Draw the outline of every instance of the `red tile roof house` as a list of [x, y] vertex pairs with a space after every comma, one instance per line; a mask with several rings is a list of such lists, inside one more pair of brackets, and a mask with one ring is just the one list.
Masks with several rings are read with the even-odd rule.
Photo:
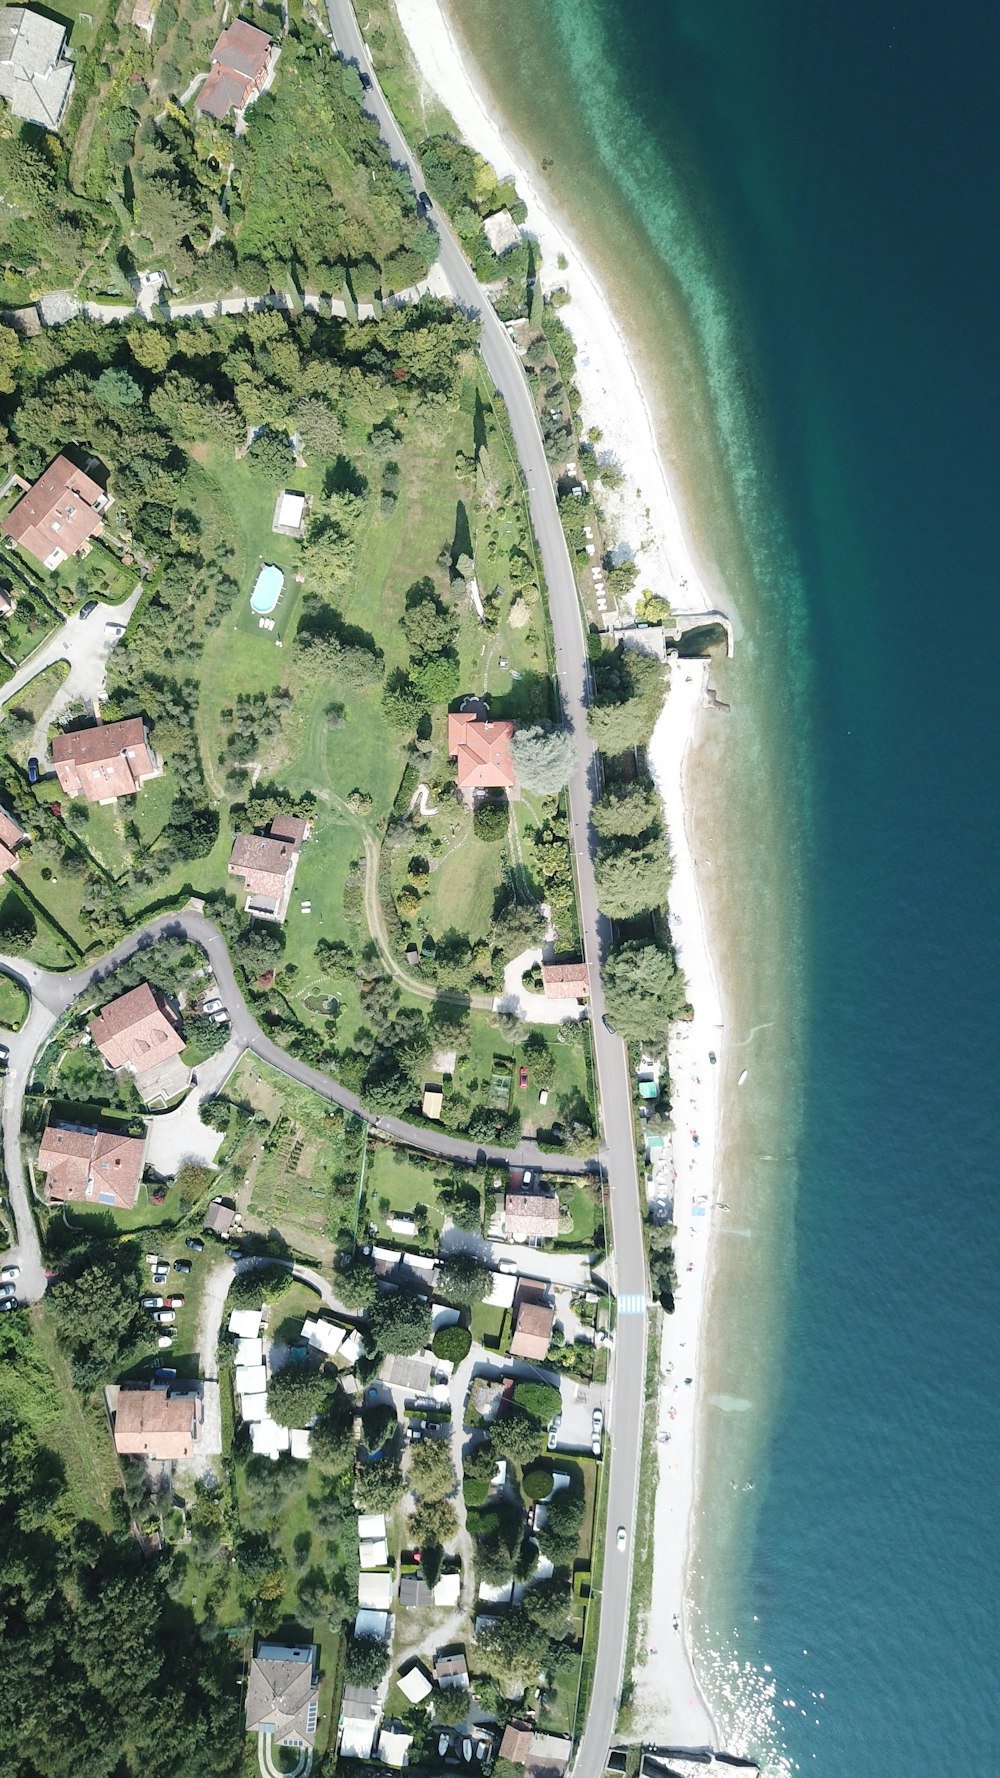
[[107, 1205], [120, 1209], [132, 1209], [136, 1204], [144, 1163], [146, 1140], [113, 1132], [104, 1132], [78, 1125], [57, 1125], [49, 1123], [43, 1133], [38, 1156], [38, 1168], [46, 1177], [46, 1202], [80, 1201]]
[[0, 881], [9, 872], [18, 866], [17, 848], [29, 837], [8, 814], [0, 808]]
[[[155, 1461], [175, 1461], [193, 1457], [201, 1434], [203, 1410], [199, 1395], [189, 1390], [175, 1395], [171, 1390], [159, 1388], [148, 1389], [124, 1386], [119, 1389], [112, 1409], [115, 1447], [120, 1456], [145, 1457]], [[109, 1389], [108, 1396], [110, 1408], [112, 1393]]]
[[52, 761], [62, 790], [71, 798], [82, 794], [91, 803], [110, 803], [122, 796], [135, 794], [145, 781], [160, 774], [162, 768], [150, 746], [144, 721], [140, 716], [57, 735], [52, 742]]
[[146, 982], [108, 1003], [90, 1023], [89, 1030], [95, 1044], [108, 1066], [114, 1070], [125, 1068], [139, 1075], [180, 1053], [184, 1047], [184, 1040], [178, 1030], [175, 1017], [160, 994], [154, 992]]
[[558, 1234], [560, 1210], [558, 1196], [533, 1190], [511, 1189], [505, 1194], [505, 1237], [510, 1241], [535, 1245], [542, 1240], [555, 1238]]
[[554, 1308], [532, 1296], [522, 1296], [516, 1311], [514, 1334], [510, 1342], [509, 1350], [512, 1355], [535, 1361], [544, 1361], [548, 1355], [554, 1320]]
[[86, 553], [91, 538], [103, 532], [103, 516], [113, 503], [113, 497], [65, 457], [60, 454], [2, 521], [3, 532], [49, 570], [54, 570], [71, 556]]
[[542, 983], [545, 997], [551, 999], [581, 999], [589, 996], [589, 977], [588, 966], [582, 962], [570, 963], [542, 964]]
[[247, 892], [246, 913], [282, 923], [286, 916], [301, 847], [310, 832], [310, 822], [297, 817], [277, 816], [272, 819], [268, 833], [236, 836], [228, 865], [229, 874], [242, 878]]
[[474, 800], [476, 792], [490, 790], [505, 790], [510, 797], [516, 795], [516, 776], [511, 746], [516, 725], [511, 721], [480, 720], [475, 711], [449, 713], [448, 722], [448, 754], [456, 759], [456, 787], [467, 801]]
[[233, 109], [239, 114], [265, 87], [275, 60], [272, 42], [266, 33], [238, 18], [219, 37], [213, 49], [211, 70], [195, 101], [197, 111], [221, 120]]

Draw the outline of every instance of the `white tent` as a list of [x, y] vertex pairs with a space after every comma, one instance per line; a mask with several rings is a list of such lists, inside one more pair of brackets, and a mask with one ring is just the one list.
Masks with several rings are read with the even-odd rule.
[[379, 1736], [377, 1757], [380, 1762], [394, 1769], [402, 1769], [408, 1762], [408, 1756], [413, 1736], [400, 1731], [383, 1729]]
[[365, 1351], [364, 1343], [359, 1333], [355, 1330], [346, 1336], [339, 1349], [339, 1356], [344, 1362], [347, 1367], [353, 1367]]
[[332, 1322], [311, 1317], [304, 1321], [302, 1328], [302, 1336], [309, 1344], [329, 1357], [334, 1357], [342, 1347], [346, 1337], [346, 1330]]
[[384, 1611], [392, 1608], [393, 1597], [393, 1574], [386, 1572], [359, 1573], [358, 1586], [358, 1606], [369, 1610]]
[[307, 1461], [310, 1455], [311, 1439], [309, 1429], [290, 1429], [290, 1453], [293, 1458], [303, 1461]]
[[240, 1338], [256, 1339], [260, 1336], [262, 1313], [261, 1309], [235, 1309], [231, 1312], [228, 1326], [228, 1330], [230, 1334]]
[[360, 1567], [364, 1570], [372, 1570], [386, 1567], [388, 1560], [387, 1540], [383, 1539], [369, 1539], [360, 1543], [359, 1553], [360, 1557]]
[[358, 1537], [360, 1542], [370, 1539], [384, 1539], [387, 1535], [385, 1514], [380, 1513], [358, 1514]]
[[400, 1690], [409, 1701], [416, 1705], [429, 1696], [433, 1689], [433, 1685], [421, 1666], [417, 1664], [404, 1674], [398, 1674], [398, 1685]]
[[433, 1588], [433, 1601], [436, 1608], [448, 1607], [453, 1608], [458, 1605], [461, 1592], [461, 1575], [456, 1572], [442, 1575]]
[[268, 1417], [251, 1426], [251, 1442], [255, 1454], [270, 1457], [275, 1462], [280, 1455], [289, 1450], [290, 1442], [289, 1430]]
[[242, 1395], [240, 1399], [240, 1411], [242, 1419], [247, 1423], [260, 1422], [267, 1418], [267, 1401], [266, 1390], [258, 1393], [250, 1393]]
[[237, 1368], [235, 1374], [235, 1386], [237, 1394], [241, 1397], [246, 1394], [255, 1394], [266, 1390], [267, 1380], [266, 1367], [262, 1364]]
[[342, 1758], [364, 1760], [371, 1759], [377, 1728], [377, 1720], [353, 1718], [345, 1716], [342, 1720], [339, 1754]]
[[259, 1338], [240, 1338], [237, 1343], [236, 1356], [236, 1368], [244, 1368], [263, 1364], [263, 1341]]
[[392, 1618], [389, 1612], [360, 1608], [356, 1615], [354, 1630], [354, 1637], [373, 1637], [385, 1644], [389, 1641], [392, 1631]]

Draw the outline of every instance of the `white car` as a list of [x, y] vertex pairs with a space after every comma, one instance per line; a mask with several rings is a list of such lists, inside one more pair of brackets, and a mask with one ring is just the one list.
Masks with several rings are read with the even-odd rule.
[[142, 1296], [140, 1306], [148, 1310], [158, 1310], [165, 1307], [165, 1299], [160, 1295], [151, 1295]]
[[624, 1525], [618, 1527], [616, 1539], [617, 1549], [624, 1552], [627, 1546], [627, 1532]]
[[593, 1411], [592, 1422], [592, 1430], [594, 1436], [599, 1436], [603, 1429], [604, 1419], [602, 1410], [598, 1408]]
[[223, 1009], [223, 1002], [218, 996], [214, 996], [205, 1000], [202, 1004], [201, 1010], [202, 1014], [210, 1015], [218, 1012]]
[[154, 1313], [154, 1319], [157, 1324], [163, 1326], [173, 1324], [176, 1320], [176, 1311], [168, 1309], [160, 1309]]
[[5, 1281], [16, 1281], [20, 1275], [20, 1267], [16, 1264], [11, 1264], [3, 1267], [0, 1271], [0, 1280]]
[[161, 1334], [157, 1340], [157, 1345], [158, 1349], [163, 1350], [172, 1347], [173, 1343], [173, 1336], [169, 1334]]

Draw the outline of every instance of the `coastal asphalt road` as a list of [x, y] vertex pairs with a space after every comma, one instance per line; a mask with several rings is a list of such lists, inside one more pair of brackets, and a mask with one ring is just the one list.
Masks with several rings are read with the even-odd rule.
[[[440, 263], [458, 305], [481, 320], [481, 349], [487, 369], [505, 403], [529, 496], [532, 518], [546, 580], [564, 718], [574, 735], [577, 761], [568, 791], [584, 951], [590, 970], [592, 1025], [604, 1137], [602, 1156], [608, 1181], [614, 1248], [615, 1280], [619, 1303], [646, 1302], [647, 1269], [635, 1149], [631, 1095], [625, 1046], [603, 1023], [604, 1005], [599, 965], [610, 935], [597, 903], [589, 809], [598, 786], [598, 764], [585, 726], [589, 676], [584, 629], [575, 581], [531, 392], [509, 335], [469, 267], [444, 214], [433, 204], [429, 213], [440, 237]], [[644, 1416], [647, 1315], [619, 1311], [610, 1385], [610, 1455], [608, 1460], [606, 1540], [594, 1682], [574, 1768], [576, 1778], [600, 1778], [615, 1731], [629, 1631], [633, 1552]], [[393, 159], [408, 168], [416, 191], [424, 190], [421, 173], [382, 92], [349, 0], [326, 0], [332, 33], [340, 53], [370, 78], [363, 105], [376, 117]], [[627, 1550], [615, 1547], [618, 1526], [626, 1527]]]
[[32, 996], [29, 1015], [20, 1031], [10, 1036], [8, 1069], [2, 1079], [3, 1102], [0, 1117], [5, 1168], [18, 1241], [2, 1261], [19, 1264], [18, 1301], [34, 1302], [44, 1294], [46, 1278], [23, 1162], [21, 1136], [24, 1093], [33, 1067], [57, 1023], [77, 999], [129, 957], [167, 937], [193, 940], [206, 951], [231, 1021], [230, 1052], [251, 1053], [288, 1078], [363, 1119], [372, 1130], [433, 1155], [466, 1163], [542, 1169], [549, 1173], [579, 1173], [582, 1162], [570, 1156], [544, 1153], [529, 1141], [512, 1150], [492, 1148], [398, 1119], [372, 1116], [353, 1093], [328, 1075], [282, 1050], [264, 1035], [238, 988], [224, 936], [203, 914], [187, 910], [161, 916], [119, 943], [100, 960], [66, 975], [45, 971], [25, 959], [0, 956], [0, 970], [18, 980]]

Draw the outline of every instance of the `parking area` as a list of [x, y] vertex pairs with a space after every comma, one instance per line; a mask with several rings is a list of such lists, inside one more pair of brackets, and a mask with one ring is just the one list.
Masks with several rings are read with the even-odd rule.
[[593, 1434], [593, 1414], [596, 1409], [604, 1410], [606, 1389], [603, 1385], [587, 1384], [564, 1376], [561, 1380], [562, 1407], [561, 1422], [556, 1434], [554, 1449], [558, 1451], [590, 1451]]

